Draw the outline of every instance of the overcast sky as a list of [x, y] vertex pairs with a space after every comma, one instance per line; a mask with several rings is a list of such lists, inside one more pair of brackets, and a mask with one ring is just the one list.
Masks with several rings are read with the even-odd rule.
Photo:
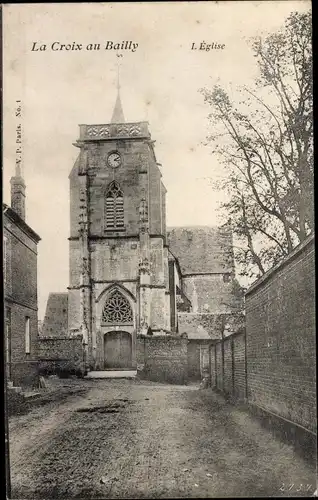
[[[66, 291], [68, 283], [69, 189], [68, 175], [79, 151], [72, 144], [79, 136], [78, 124], [109, 123], [116, 97], [117, 51], [104, 49], [107, 41], [119, 42], [130, 41], [139, 44], [136, 52], [121, 50], [121, 94], [126, 121], [148, 121], [167, 190], [167, 225], [217, 225], [217, 207], [223, 194], [213, 192], [207, 178], [215, 176], [221, 171], [217, 161], [203, 144], [208, 132], [208, 108], [198, 90], [219, 83], [230, 89], [238, 85], [250, 83], [256, 75], [257, 68], [247, 41], [250, 37], [278, 29], [291, 12], [309, 10], [310, 2], [285, 1], [203, 2], [76, 4], [48, 4], [4, 5], [4, 170], [3, 174], [4, 202], [10, 203], [9, 179], [14, 174], [16, 127], [21, 122], [23, 129], [23, 153], [24, 175], [27, 187], [27, 222], [40, 236], [38, 266], [39, 318], [44, 316], [48, 293]], [[83, 50], [67, 51], [51, 51], [52, 42], [82, 44]], [[225, 44], [224, 50], [191, 50], [192, 43], [198, 45], [203, 42]], [[22, 119], [15, 118], [16, 100], [22, 100]], [[100, 50], [88, 51], [85, 46], [90, 43], [102, 45]], [[32, 50], [34, 43], [48, 47], [45, 51]]]

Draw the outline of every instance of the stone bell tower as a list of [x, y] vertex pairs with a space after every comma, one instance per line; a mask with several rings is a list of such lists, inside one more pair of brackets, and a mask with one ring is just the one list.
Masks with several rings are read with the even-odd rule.
[[110, 124], [80, 125], [80, 136], [74, 144], [80, 151], [70, 175], [70, 206], [71, 232], [69, 240], [70, 252], [70, 274], [68, 322], [70, 335], [82, 334], [88, 369], [94, 370], [136, 368], [136, 342], [138, 334], [146, 334], [151, 330], [153, 334], [167, 332], [170, 327], [170, 303], [168, 269], [168, 249], [166, 243], [165, 191], [147, 122], [126, 122], [122, 107], [119, 89]]

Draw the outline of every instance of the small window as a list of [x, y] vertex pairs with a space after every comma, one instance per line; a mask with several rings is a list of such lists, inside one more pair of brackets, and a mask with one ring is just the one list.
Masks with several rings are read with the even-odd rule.
[[230, 273], [226, 273], [224, 274], [223, 275], [223, 281], [227, 283], [230, 282], [231, 277]]
[[26, 354], [30, 354], [30, 317], [26, 317], [25, 320], [25, 352]]

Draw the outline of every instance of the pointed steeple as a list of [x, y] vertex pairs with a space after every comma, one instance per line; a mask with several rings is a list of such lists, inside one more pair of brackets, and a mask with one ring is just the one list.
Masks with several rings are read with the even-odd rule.
[[117, 97], [111, 120], [111, 123], [123, 123], [125, 122], [120, 95], [119, 88], [118, 90]]
[[115, 105], [112, 116], [111, 123], [124, 123], [125, 121], [121, 100], [120, 93], [120, 89], [119, 68], [119, 62], [118, 60], [117, 73], [117, 96]]

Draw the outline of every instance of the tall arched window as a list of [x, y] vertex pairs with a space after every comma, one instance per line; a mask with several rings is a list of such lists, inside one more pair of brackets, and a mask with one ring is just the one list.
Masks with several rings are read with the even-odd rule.
[[106, 196], [105, 214], [106, 224], [106, 229], [124, 229], [124, 203], [123, 194], [118, 183], [114, 181], [110, 185], [107, 191]]
[[124, 297], [120, 291], [114, 290], [109, 297], [104, 307], [102, 315], [102, 324], [131, 324], [133, 321], [133, 315], [131, 307], [129, 301]]

